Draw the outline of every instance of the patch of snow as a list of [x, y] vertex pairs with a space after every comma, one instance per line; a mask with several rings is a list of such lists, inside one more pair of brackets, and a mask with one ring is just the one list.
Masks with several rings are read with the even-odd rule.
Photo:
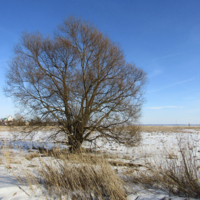
[[[193, 129], [188, 130], [183, 128], [183, 131], [166, 133], [160, 132], [151, 132], [153, 133], [143, 132], [142, 135], [142, 140], [141, 144], [137, 147], [128, 147], [114, 142], [110, 143], [106, 142], [102, 139], [97, 140], [96, 143], [92, 143], [92, 148], [95, 148], [100, 151], [105, 152], [110, 156], [110, 160], [132, 163], [142, 165], [149, 159], [155, 158], [160, 162], [166, 151], [173, 154], [179, 158], [180, 152], [179, 153], [178, 142], [181, 141], [181, 146], [187, 146], [188, 142], [192, 142], [192, 149], [194, 154], [200, 166], [200, 131]], [[27, 185], [23, 185], [16, 180], [16, 179], [9, 171], [6, 167], [0, 164], [0, 199], [4, 200], [10, 199], [14, 200], [39, 199], [46, 199], [46, 197], [42, 196], [41, 191], [36, 192], [35, 196]], [[15, 149], [11, 149], [13, 154], [18, 155], [23, 152], [19, 148], [23, 149], [24, 154], [28, 154], [27, 150], [40, 148], [44, 148], [51, 149], [54, 147], [67, 148], [65, 145], [55, 144], [51, 141], [46, 142], [46, 140], [52, 132], [44, 132], [40, 131], [33, 137], [28, 137], [23, 141], [14, 141], [15, 137], [9, 132], [3, 131], [5, 132], [0, 132], [0, 146], [4, 144], [5, 145], [13, 147]], [[148, 190], [136, 185], [131, 185], [132, 192], [127, 196], [127, 200], [154, 200], [158, 199], [160, 200], [165, 198], [165, 200], [182, 200], [186, 198], [169, 196], [166, 192], [158, 190]], [[28, 166], [35, 166], [39, 162], [39, 158], [35, 158], [30, 161], [26, 160], [22, 163], [25, 165], [20, 167], [28, 168], [31, 170], [35, 169]], [[113, 169], [118, 169], [119, 176], [126, 167], [113, 167]], [[18, 166], [13, 164], [12, 166], [15, 173], [19, 173]], [[82, 145], [86, 148], [90, 148], [90, 144], [86, 142]], [[48, 163], [51, 159], [47, 157], [43, 159]], [[62, 141], [63, 137], [61, 134], [59, 140]], [[3, 158], [1, 149], [0, 160]], [[139, 168], [142, 170], [142, 167]]]

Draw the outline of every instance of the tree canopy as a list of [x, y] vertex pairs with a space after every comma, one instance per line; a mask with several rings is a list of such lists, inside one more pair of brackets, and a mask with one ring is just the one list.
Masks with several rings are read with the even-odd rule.
[[[57, 33], [53, 36], [43, 36], [40, 32], [32, 33], [24, 33], [19, 44], [15, 46], [14, 55], [10, 62], [6, 78], [7, 86], [4, 90], [7, 96], [11, 96], [21, 105], [31, 112], [36, 113], [43, 118], [50, 118], [57, 121], [60, 125], [59, 127], [66, 135], [68, 142], [72, 149], [79, 148], [84, 141], [91, 142], [97, 138], [101, 137], [119, 142], [127, 142], [135, 139], [137, 135], [137, 131], [132, 129], [125, 130], [120, 127], [131, 125], [138, 119], [143, 101], [143, 91], [146, 80], [146, 75], [143, 70], [139, 69], [133, 64], [127, 63], [122, 50], [106, 36], [101, 33], [98, 29], [88, 23], [72, 17], [65, 20], [58, 28]], [[57, 135], [57, 132], [52, 135]]]

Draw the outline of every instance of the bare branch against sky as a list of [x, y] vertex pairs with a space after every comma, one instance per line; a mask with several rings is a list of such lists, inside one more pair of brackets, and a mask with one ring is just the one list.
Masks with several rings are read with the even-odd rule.
[[[7, 73], [7, 86], [4, 90], [7, 96], [13, 97], [17, 103], [25, 108], [31, 113], [35, 113], [43, 119], [49, 118], [59, 123], [61, 131], [65, 132], [68, 143], [73, 149], [79, 148], [83, 141], [87, 141], [91, 142], [98, 137], [103, 137], [109, 140], [114, 140], [120, 142], [130, 142], [137, 137], [137, 130], [123, 131], [122, 125], [132, 125], [138, 119], [143, 101], [143, 87], [146, 81], [146, 75], [143, 71], [132, 64], [127, 63], [122, 50], [93, 26], [77, 18], [70, 17], [59, 27], [59, 31], [55, 37], [45, 37], [40, 32], [32, 33], [26, 33], [22, 35], [21, 41], [15, 48], [14, 56], [10, 63]], [[90, 137], [93, 132], [97, 133], [94, 137]], [[56, 136], [57, 132], [52, 135]]]

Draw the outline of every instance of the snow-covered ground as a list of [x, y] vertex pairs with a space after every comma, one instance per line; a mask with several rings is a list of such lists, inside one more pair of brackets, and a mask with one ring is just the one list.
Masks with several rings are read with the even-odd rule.
[[[51, 148], [57, 146], [53, 143], [45, 141], [49, 134], [48, 132], [41, 131], [33, 137], [26, 138], [24, 141], [13, 141], [17, 138], [8, 131], [2, 131], [0, 134], [0, 147], [1, 145], [0, 154], [0, 199], [4, 200], [11, 199], [15, 200], [34, 199], [52, 199], [39, 190], [35, 189], [35, 195], [28, 185], [24, 185], [17, 180], [13, 174], [20, 175], [18, 174], [22, 168], [32, 170], [37, 166], [36, 164], [37, 158], [30, 160], [25, 159], [22, 154], [26, 155], [33, 152], [36, 148], [40, 147]], [[200, 160], [200, 129], [181, 129], [180, 131], [172, 132], [163, 132], [159, 131], [145, 132], [142, 133], [142, 143], [137, 147], [128, 147], [115, 143], [104, 143], [101, 139], [93, 146], [99, 147], [99, 150], [110, 155], [110, 160], [119, 160], [122, 162], [132, 163], [141, 166], [141, 170], [144, 170], [144, 167], [147, 160], [155, 159], [160, 160], [165, 156], [166, 152], [171, 155], [178, 158], [180, 153], [179, 151], [178, 144], [181, 140], [181, 146], [187, 146], [188, 142], [190, 143], [192, 151], [194, 152], [198, 161]], [[140, 200], [145, 199], [156, 200], [167, 199], [176, 200], [183, 200], [184, 198], [171, 196], [166, 192], [160, 190], [150, 189], [134, 184], [129, 184], [127, 200], [133, 200], [137, 199]], [[3, 144], [5, 144], [10, 147], [9, 150], [11, 155], [10, 158], [10, 164], [9, 167], [5, 159]], [[88, 147], [89, 143], [84, 143], [83, 146]], [[60, 145], [59, 148], [67, 148], [63, 145]], [[119, 173], [122, 168], [118, 168]], [[112, 167], [116, 169], [118, 167]]]

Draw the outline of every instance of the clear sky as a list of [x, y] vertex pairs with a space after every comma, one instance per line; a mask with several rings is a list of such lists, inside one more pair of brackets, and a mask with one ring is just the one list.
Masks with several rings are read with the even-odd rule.
[[13, 100], [5, 97], [2, 89], [5, 84], [5, 73], [7, 64], [13, 53], [12, 51], [14, 46], [20, 39], [21, 33], [25, 31], [34, 32], [38, 30], [45, 34], [51, 34], [64, 19], [70, 15], [76, 16], [89, 21], [95, 25], [98, 29], [111, 38], [111, 40], [121, 46], [128, 62], [134, 63], [148, 74], [148, 83], [145, 96], [146, 101], [143, 107], [140, 122], [144, 124], [184, 124], [182, 123], [200, 124], [200, 20], [200, 0], [2, 0], [0, 3], [0, 103], [0, 118], [2, 118], [20, 111], [15, 106]]

